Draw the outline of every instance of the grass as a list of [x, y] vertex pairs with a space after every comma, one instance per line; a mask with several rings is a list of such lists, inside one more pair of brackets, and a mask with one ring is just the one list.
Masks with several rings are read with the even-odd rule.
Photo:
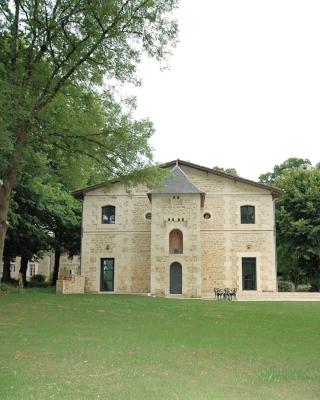
[[320, 380], [320, 303], [250, 302], [219, 302], [195, 300], [180, 300], [118, 295], [73, 295], [65, 296], [28, 289], [24, 294], [10, 293], [0, 297], [0, 400], [11, 399], [167, 399], [319, 399]]

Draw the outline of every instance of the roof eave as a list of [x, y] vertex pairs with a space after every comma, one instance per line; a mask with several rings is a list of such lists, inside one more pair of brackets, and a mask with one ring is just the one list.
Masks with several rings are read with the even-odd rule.
[[267, 190], [271, 191], [274, 197], [280, 197], [284, 192], [282, 189], [264, 184], [259, 182], [257, 182], [244, 178], [213, 169], [195, 164], [188, 161], [177, 159], [178, 160], [171, 161], [160, 165], [161, 168], [169, 167], [178, 163], [178, 165], [182, 165], [204, 171], [204, 172], [211, 173], [215, 175], [227, 178], [236, 181], [254, 186]]
[[71, 193], [74, 197], [78, 199], [83, 200], [85, 194], [90, 191], [104, 187], [108, 186], [106, 185], [117, 183], [121, 181], [118, 179], [114, 179], [107, 181], [103, 182], [80, 189], [71, 192]]
[[[241, 177], [235, 176], [219, 171], [205, 167], [185, 161], [178, 159], [166, 163], [160, 164], [159, 167], [164, 168], [170, 167], [178, 164], [193, 168], [209, 173], [219, 176], [224, 177], [231, 180], [236, 181], [247, 184], [264, 189], [270, 191], [274, 199], [276, 199], [282, 196], [284, 192], [282, 189], [246, 179]], [[83, 199], [84, 195], [88, 192], [110, 184], [120, 182], [119, 178], [115, 178], [115, 179], [90, 186], [71, 192], [76, 198]]]

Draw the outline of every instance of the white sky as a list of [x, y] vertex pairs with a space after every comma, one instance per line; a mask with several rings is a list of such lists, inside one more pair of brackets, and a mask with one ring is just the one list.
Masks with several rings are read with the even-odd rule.
[[292, 156], [308, 158], [314, 163], [320, 161], [320, 4], [318, 0], [182, 0], [177, 16], [180, 28], [179, 43], [169, 61], [171, 69], [161, 73], [158, 63], [147, 59], [141, 66], [140, 74], [144, 84], [134, 92], [138, 97], [138, 117], [149, 117], [155, 124], [156, 132], [151, 141], [156, 161], [164, 162], [179, 158], [210, 167], [217, 165], [225, 167], [235, 167], [241, 176], [256, 180], [261, 173], [271, 170], [273, 166]]

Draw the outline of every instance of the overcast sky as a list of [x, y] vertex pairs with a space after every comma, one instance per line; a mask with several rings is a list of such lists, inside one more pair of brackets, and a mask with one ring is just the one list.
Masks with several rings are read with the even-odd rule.
[[164, 162], [179, 158], [210, 167], [217, 165], [225, 167], [235, 167], [241, 176], [256, 180], [261, 173], [271, 170], [274, 165], [294, 156], [308, 158], [314, 163], [320, 161], [320, 9], [320, 0], [181, 0], [181, 5], [177, 14], [180, 30], [179, 43], [170, 60], [171, 69], [161, 72], [157, 63], [146, 59], [139, 70], [144, 84], [135, 93], [138, 97], [138, 117], [149, 117], [155, 123], [156, 133], [151, 142], [156, 161]]

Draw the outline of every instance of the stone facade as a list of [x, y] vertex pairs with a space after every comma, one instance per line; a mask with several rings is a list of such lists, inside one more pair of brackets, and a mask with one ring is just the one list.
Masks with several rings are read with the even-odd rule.
[[[27, 281], [29, 281], [33, 275], [39, 274], [44, 276], [48, 282], [52, 277], [54, 266], [54, 252], [44, 254], [41, 258], [39, 258], [34, 261], [29, 261], [26, 276]], [[75, 256], [71, 258], [64, 254], [60, 258], [60, 264], [59, 275], [77, 275], [80, 271], [80, 256]], [[21, 261], [21, 257], [17, 257], [14, 261], [11, 262], [11, 278], [18, 280], [19, 273]]]
[[67, 294], [77, 294], [84, 293], [84, 282], [85, 280], [83, 276], [79, 275], [75, 275], [71, 276], [67, 279], [62, 277], [57, 280], [56, 287], [56, 293]]
[[[271, 292], [276, 290], [275, 232], [274, 217], [274, 199], [282, 194], [279, 190], [239, 178], [234, 177], [186, 162], [178, 161], [178, 167], [186, 177], [198, 190], [191, 193], [184, 192], [164, 193], [155, 191], [147, 196], [148, 189], [140, 184], [128, 193], [122, 183], [114, 182], [107, 186], [99, 185], [79, 191], [75, 195], [83, 197], [83, 227], [81, 257], [81, 273], [85, 278], [85, 290], [91, 292], [100, 292], [102, 288], [101, 283], [101, 259], [113, 260], [114, 281], [112, 288], [115, 293], [149, 293], [166, 296], [170, 294], [170, 268], [173, 263], [179, 263], [182, 268], [182, 295], [186, 297], [204, 297], [211, 296], [215, 287], [236, 287], [241, 292], [243, 288], [243, 258], [254, 258], [256, 263], [256, 292]], [[183, 236], [183, 253], [169, 254], [169, 234], [174, 229], [181, 231]], [[242, 205], [250, 205], [255, 207], [255, 224], [241, 224], [240, 211]], [[102, 224], [101, 208], [108, 205], [115, 206], [115, 224]], [[175, 165], [175, 161], [162, 166], [171, 170]], [[146, 213], [151, 213], [151, 219], [146, 218]], [[206, 212], [211, 218], [204, 218]]]

